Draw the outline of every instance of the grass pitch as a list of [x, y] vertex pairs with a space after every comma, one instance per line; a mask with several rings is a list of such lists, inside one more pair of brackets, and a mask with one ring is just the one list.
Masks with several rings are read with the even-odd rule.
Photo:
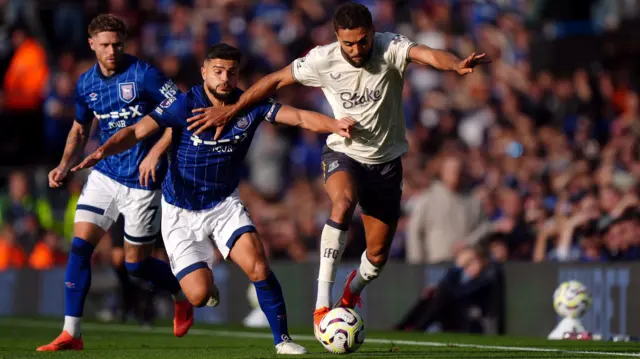
[[[37, 353], [34, 348], [50, 341], [60, 333], [61, 321], [5, 318], [0, 320], [0, 359], [25, 358], [98, 358], [111, 359], [122, 358], [141, 359], [252, 358], [276, 358], [270, 332], [266, 330], [249, 330], [239, 327], [195, 325], [185, 338], [174, 338], [170, 326], [159, 326], [153, 329], [144, 329], [131, 325], [88, 323], [83, 326], [85, 350], [80, 352]], [[368, 332], [365, 342], [359, 350], [349, 357], [378, 358], [583, 358], [607, 358], [640, 357], [640, 344], [578, 341], [548, 341], [541, 339], [505, 337], [387, 332]], [[292, 332], [292, 338], [312, 352], [302, 358], [328, 358], [337, 356], [326, 352], [313, 337], [310, 329]]]

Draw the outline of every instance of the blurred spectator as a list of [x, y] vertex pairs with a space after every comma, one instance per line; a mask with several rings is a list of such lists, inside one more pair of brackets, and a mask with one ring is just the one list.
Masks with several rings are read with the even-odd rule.
[[503, 301], [503, 287], [502, 270], [500, 265], [489, 262], [486, 251], [478, 247], [469, 247], [464, 249], [456, 256], [455, 265], [447, 271], [444, 277], [436, 286], [427, 288], [423, 292], [417, 303], [410, 309], [405, 317], [396, 325], [395, 329], [399, 330], [425, 332], [433, 323], [439, 323], [443, 331], [475, 333], [496, 334], [504, 332], [503, 319], [504, 314]]
[[54, 232], [46, 232], [42, 239], [37, 243], [29, 256], [28, 262], [30, 267], [37, 270], [50, 269], [58, 266], [62, 266], [66, 265], [67, 259], [66, 255], [62, 251], [59, 245], [59, 239]]
[[407, 247], [407, 262], [412, 263], [435, 263], [452, 259], [458, 249], [464, 246], [464, 240], [486, 220], [480, 201], [470, 195], [466, 186], [462, 181], [465, 177], [463, 160], [454, 155], [447, 155], [442, 160], [440, 171], [440, 181], [436, 182], [418, 198], [412, 210], [408, 232]]
[[12, 223], [19, 234], [29, 227], [28, 222], [28, 217], [33, 214], [36, 220], [36, 224], [46, 229], [53, 229], [54, 225], [53, 215], [51, 205], [47, 200], [35, 197], [29, 186], [27, 175], [21, 171], [14, 171], [9, 175], [8, 188], [8, 195], [0, 197], [0, 226], [7, 223]]
[[67, 73], [62, 72], [56, 75], [53, 82], [53, 88], [44, 103], [44, 129], [46, 150], [51, 159], [49, 163], [56, 164], [64, 150], [67, 136], [74, 120], [75, 112], [75, 107], [74, 86], [71, 76]]
[[42, 96], [49, 73], [47, 62], [47, 56], [44, 48], [22, 28], [16, 27], [11, 34], [11, 41], [15, 51], [4, 77], [5, 107], [10, 111], [24, 111], [37, 109], [42, 103]]
[[22, 268], [26, 263], [26, 254], [18, 242], [16, 234], [11, 224], [6, 223], [0, 230], [0, 271]]

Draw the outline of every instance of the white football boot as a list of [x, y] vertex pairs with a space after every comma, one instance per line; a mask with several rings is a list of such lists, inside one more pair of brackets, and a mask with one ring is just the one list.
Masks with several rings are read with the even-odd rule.
[[276, 354], [291, 355], [297, 355], [308, 354], [308, 351], [302, 346], [293, 342], [289, 337], [287, 339], [275, 346], [276, 350]]

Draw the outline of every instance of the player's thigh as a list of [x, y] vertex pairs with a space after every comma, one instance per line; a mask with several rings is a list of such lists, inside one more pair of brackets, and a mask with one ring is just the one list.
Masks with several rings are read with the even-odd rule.
[[125, 195], [118, 198], [118, 202], [119, 208], [125, 219], [124, 230], [124, 241], [138, 248], [152, 248], [160, 230], [161, 214], [161, 192], [158, 190], [151, 191], [138, 189], [125, 188], [123, 192]]
[[329, 148], [325, 147], [322, 157], [322, 165], [325, 188], [329, 197], [332, 202], [332, 218], [334, 213], [350, 215], [354, 209], [358, 201], [358, 191], [357, 182], [359, 169], [357, 162], [342, 153], [333, 151]]
[[234, 262], [253, 280], [257, 277], [261, 277], [264, 273], [265, 254], [262, 244], [257, 235], [257, 231], [253, 222], [249, 215], [248, 211], [239, 197], [238, 191], [236, 191], [213, 209], [207, 219], [207, 226], [211, 225], [212, 237], [219, 251], [225, 260], [229, 258]]
[[116, 190], [115, 181], [108, 178], [97, 171], [93, 171], [89, 176], [83, 188], [76, 207], [74, 222], [74, 235], [96, 245], [117, 219], [119, 215], [116, 202]]
[[187, 288], [183, 287], [184, 291], [196, 291], [198, 285], [207, 287], [213, 284], [207, 281], [200, 275], [189, 276], [191, 273], [198, 272], [202, 269], [211, 269], [213, 265], [214, 255], [214, 246], [212, 242], [208, 237], [206, 233], [200, 232], [197, 233], [192, 230], [192, 225], [196, 219], [194, 213], [171, 205], [163, 201], [162, 206], [163, 210], [162, 215], [162, 237], [172, 271], [182, 286], [184, 277], [185, 279], [188, 275], [191, 279], [186, 282]]

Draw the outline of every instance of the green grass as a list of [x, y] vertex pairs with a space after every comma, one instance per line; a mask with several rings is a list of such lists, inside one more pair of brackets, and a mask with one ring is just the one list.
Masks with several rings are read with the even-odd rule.
[[[0, 319], [0, 358], [96, 358], [115, 359], [119, 358], [152, 359], [169, 358], [173, 359], [220, 358], [276, 358], [269, 332], [265, 330], [249, 330], [239, 327], [196, 325], [186, 337], [180, 339], [173, 337], [171, 329], [167, 326], [160, 326], [151, 330], [145, 330], [132, 325], [122, 325], [89, 323], [84, 326], [85, 351], [79, 352], [36, 353], [35, 348], [50, 341], [59, 334], [60, 321], [21, 319]], [[384, 332], [371, 332], [358, 352], [349, 356], [353, 357], [374, 358], [572, 358], [619, 358], [640, 355], [640, 345], [631, 343], [590, 342], [578, 341], [547, 341], [542, 339], [461, 335]], [[327, 358], [336, 356], [326, 352], [311, 336], [310, 330], [293, 331], [292, 337], [312, 352], [303, 358]]]

